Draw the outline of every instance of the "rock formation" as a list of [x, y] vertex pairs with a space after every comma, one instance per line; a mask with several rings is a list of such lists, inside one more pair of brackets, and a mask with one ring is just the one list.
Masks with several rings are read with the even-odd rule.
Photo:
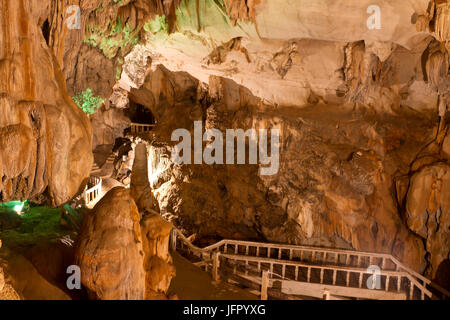
[[109, 191], [106, 195], [94, 208], [84, 220], [81, 230], [75, 254], [76, 264], [80, 266], [82, 274], [82, 283], [86, 288], [91, 299], [112, 300], [125, 300], [162, 299], [167, 292], [171, 280], [175, 273], [168, 250], [169, 237], [172, 227], [158, 215], [146, 216], [140, 222], [140, 213], [128, 189], [117, 187]]
[[166, 294], [169, 288], [172, 278], [176, 276], [176, 271], [173, 265], [172, 257], [169, 251], [169, 242], [170, 236], [173, 226], [156, 213], [145, 215], [141, 222], [141, 230], [143, 241], [143, 246], [145, 254], [144, 264], [144, 268], [146, 272], [146, 285], [145, 298], [150, 300], [159, 299], [166, 299]]
[[60, 289], [53, 285], [43, 278], [31, 263], [21, 255], [13, 252], [3, 247], [0, 253], [0, 300], [70, 300], [69, 296]]
[[61, 205], [68, 201], [79, 192], [87, 178], [92, 164], [91, 129], [87, 117], [73, 102], [66, 93], [64, 79], [54, 56], [48, 47], [38, 25], [44, 14], [45, 7], [38, 1], [21, 1], [3, 1], [0, 5], [0, 22], [2, 26], [0, 35], [0, 106], [2, 111], [0, 115], [0, 190], [0, 202], [6, 202], [13, 200], [27, 200], [48, 201], [54, 205]]
[[[20, 297], [16, 291], [11, 285], [8, 281], [8, 279], [3, 268], [5, 266], [5, 262], [2, 260], [0, 260], [0, 300], [18, 300], [21, 298]], [[0, 250], [2, 246], [2, 241], [0, 239]]]
[[135, 155], [134, 162], [132, 170], [131, 183], [131, 194], [137, 205], [141, 213], [150, 212], [154, 211], [159, 212], [159, 205], [152, 192], [149, 181], [148, 167], [147, 146], [143, 143], [139, 143], [135, 148]]
[[138, 210], [130, 194], [129, 190], [119, 187], [113, 189], [98, 203], [90, 214], [84, 219], [75, 253], [77, 265], [81, 268], [83, 284], [86, 288], [91, 299], [113, 300], [118, 299], [143, 300], [145, 291], [145, 273], [143, 265], [144, 254], [142, 244], [142, 240], [139, 222], [140, 218]]

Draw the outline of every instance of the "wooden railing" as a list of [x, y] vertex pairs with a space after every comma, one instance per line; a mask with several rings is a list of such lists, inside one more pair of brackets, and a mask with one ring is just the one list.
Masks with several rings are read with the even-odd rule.
[[133, 134], [137, 134], [147, 132], [152, 130], [155, 126], [155, 124], [147, 124], [131, 123], [131, 133]]
[[91, 176], [85, 190], [83, 194], [84, 201], [86, 206], [88, 206], [94, 202], [101, 196], [102, 180], [101, 178], [95, 176]]
[[[211, 270], [214, 278], [219, 278], [219, 266], [228, 267], [233, 275], [237, 275], [261, 285], [265, 283], [270, 286], [273, 281], [280, 281], [286, 292], [294, 293], [320, 291], [328, 291], [328, 295], [357, 297], [371, 299], [428, 299], [435, 298], [448, 299], [450, 295], [448, 291], [436, 285], [428, 279], [407, 267], [391, 255], [385, 254], [336, 249], [230, 240], [223, 240], [205, 248], [199, 248], [195, 246], [175, 228], [172, 235], [172, 247], [176, 249], [179, 241], [180, 248], [199, 258], [197, 265], [204, 266], [206, 271]], [[370, 289], [363, 289], [363, 283], [370, 280], [373, 282]], [[264, 273], [269, 279], [263, 279]], [[378, 282], [379, 289], [375, 289]]]

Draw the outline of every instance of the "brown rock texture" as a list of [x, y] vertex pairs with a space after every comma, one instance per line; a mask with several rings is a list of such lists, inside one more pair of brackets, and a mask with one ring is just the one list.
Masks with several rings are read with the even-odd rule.
[[100, 145], [114, 145], [116, 139], [123, 136], [125, 129], [130, 127], [130, 119], [125, 115], [121, 109], [110, 106], [102, 106], [96, 113], [90, 116], [90, 118], [93, 130], [93, 149]]
[[[13, 252], [6, 248], [2, 248], [0, 251], [0, 300], [70, 300], [70, 297], [59, 288], [49, 283], [46, 279], [42, 277], [33, 265], [26, 258], [19, 254]], [[2, 278], [3, 280], [3, 289], [2, 286]]]
[[154, 211], [159, 212], [159, 205], [153, 194], [149, 183], [147, 147], [145, 143], [139, 143], [135, 148], [135, 156], [132, 170], [131, 181], [131, 194], [137, 205], [141, 213]]
[[0, 155], [0, 202], [6, 202], [13, 199], [34, 199], [38, 201], [48, 200], [54, 205], [60, 205], [66, 202], [79, 192], [89, 174], [92, 163], [91, 142], [91, 127], [86, 116], [65, 93], [65, 85], [61, 72], [54, 56], [47, 46], [39, 26], [46, 5], [37, 1], [0, 1], [0, 23], [2, 27], [0, 33], [0, 106], [0, 147], [2, 151]]
[[406, 196], [406, 219], [409, 229], [421, 237], [424, 241], [426, 247], [426, 251], [430, 253], [430, 274], [434, 277], [439, 267], [444, 261], [449, 259], [450, 247], [450, 238], [449, 234], [450, 226], [450, 164], [443, 162], [438, 162], [424, 167], [414, 174], [411, 178], [407, 195]]
[[[414, 269], [423, 272], [429, 264], [437, 268], [446, 254], [449, 235], [445, 227], [437, 239], [431, 230], [422, 239], [412, 225], [403, 220], [402, 201], [395, 198], [394, 180], [410, 172], [410, 166], [417, 166], [415, 159], [427, 142], [433, 139], [435, 123], [408, 110], [400, 108], [391, 114], [379, 114], [363, 107], [354, 109], [318, 102], [302, 109], [282, 107], [273, 110], [243, 87], [228, 79], [211, 77], [207, 89], [187, 73], [169, 71], [158, 65], [148, 76], [141, 89], [131, 91], [130, 98], [151, 109], [159, 124], [149, 136], [152, 163], [151, 184], [163, 213], [172, 213], [176, 224], [203, 238], [224, 238], [249, 239], [344, 248], [392, 254]], [[193, 121], [203, 119], [203, 128], [217, 128], [223, 131], [230, 128], [280, 128], [280, 170], [275, 176], [259, 176], [257, 166], [219, 165], [174, 165], [170, 160], [173, 143], [168, 134], [177, 128], [187, 128], [193, 136]], [[445, 197], [448, 188], [443, 185], [439, 197]], [[428, 252], [437, 259], [426, 260], [424, 255]], [[445, 252], [435, 250], [438, 242]], [[407, 183], [404, 192], [411, 192]], [[438, 148], [435, 157], [440, 158]], [[418, 224], [424, 227], [421, 219]]]
[[[8, 280], [7, 275], [5, 275], [5, 272], [3, 268], [6, 264], [3, 260], [0, 260], [0, 300], [20, 300], [20, 297], [13, 287], [11, 285]], [[0, 250], [2, 247], [2, 242], [0, 239]]]
[[141, 222], [141, 229], [143, 240], [143, 246], [145, 254], [144, 264], [144, 268], [146, 272], [146, 286], [145, 299], [151, 300], [158, 299], [165, 299], [168, 290], [172, 280], [175, 276], [176, 272], [171, 255], [169, 251], [169, 242], [170, 236], [173, 226], [162, 218], [159, 214], [154, 213], [144, 216]]
[[143, 265], [144, 256], [141, 233], [139, 224], [140, 216], [134, 200], [131, 198], [129, 190], [119, 187], [109, 191], [86, 217], [81, 228], [75, 255], [76, 264], [81, 267], [82, 277], [82, 283], [86, 288], [91, 299], [112, 300], [143, 300], [145, 292], [145, 271]]
[[164, 299], [175, 272], [168, 248], [171, 225], [163, 220], [159, 215], [145, 216], [140, 222], [140, 214], [129, 190], [121, 187], [116, 187], [109, 191], [86, 217], [83, 222], [75, 252], [75, 263], [80, 266], [82, 274], [82, 284], [86, 287], [90, 299], [113, 300], [127, 300]]
[[[111, 95], [113, 86], [120, 75], [124, 58], [135, 42], [123, 43], [111, 46], [103, 46], [86, 41], [92, 34], [96, 34], [98, 40], [111, 34], [112, 23], [117, 22], [119, 18], [123, 24], [122, 31], [127, 22], [133, 35], [138, 37], [143, 25], [157, 13], [160, 5], [154, 1], [138, 0], [115, 1], [97, 0], [89, 0], [77, 1], [63, 0], [52, 3], [47, 15], [50, 22], [50, 38], [49, 43], [61, 67], [67, 84], [68, 92], [72, 96], [87, 89], [91, 88], [95, 95], [106, 99]], [[81, 11], [80, 29], [67, 29], [67, 9], [73, 5], [78, 5]], [[112, 42], [120, 41], [119, 34]], [[98, 32], [102, 33], [101, 37]]]

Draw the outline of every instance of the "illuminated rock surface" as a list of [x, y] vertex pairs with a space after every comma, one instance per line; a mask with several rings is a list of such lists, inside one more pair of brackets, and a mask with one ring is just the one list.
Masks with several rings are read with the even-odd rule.
[[[0, 201], [32, 199], [57, 206], [71, 200], [84, 186], [92, 165], [92, 149], [105, 150], [105, 162], [115, 142], [118, 155], [109, 166], [111, 178], [118, 178], [120, 169], [130, 176], [117, 180], [131, 182], [131, 190], [116, 188], [110, 191], [85, 218], [75, 253], [83, 272], [83, 284], [93, 299], [164, 299], [175, 271], [167, 249], [170, 225], [154, 215], [144, 215], [153, 208], [188, 234], [196, 234], [201, 245], [226, 238], [343, 248], [392, 254], [411, 268], [445, 284], [449, 263], [450, 133], [447, 109], [449, 98], [449, 1], [436, 0], [437, 7], [429, 7], [429, 0], [396, 0], [379, 4], [380, 22], [371, 19], [378, 9], [368, 0], [307, 1], [265, 0], [153, 0], [80, 0], [80, 29], [67, 29], [67, 13], [71, 0], [52, 1], [0, 1], [0, 107]], [[280, 130], [280, 170], [273, 176], [259, 175], [260, 165], [175, 165], [171, 160], [171, 132], [182, 127], [192, 132], [194, 120], [201, 120], [204, 128], [230, 129], [275, 128]], [[125, 139], [123, 131], [130, 123], [131, 104], [138, 104], [151, 111], [158, 125], [150, 133], [141, 135], [142, 145]], [[106, 102], [89, 120], [69, 98], [89, 88]], [[47, 19], [50, 26], [45, 40], [41, 31]]]
[[91, 140], [91, 129], [88, 119], [65, 92], [65, 85], [60, 69], [46, 43], [38, 24], [45, 14], [45, 8], [36, 1], [2, 1], [0, 5], [0, 23], [2, 27], [0, 33], [0, 103], [1, 110], [0, 117], [0, 183], [1, 201], [36, 199], [40, 201], [47, 200], [56, 205], [61, 205], [70, 200], [80, 189], [88, 176], [92, 163]]

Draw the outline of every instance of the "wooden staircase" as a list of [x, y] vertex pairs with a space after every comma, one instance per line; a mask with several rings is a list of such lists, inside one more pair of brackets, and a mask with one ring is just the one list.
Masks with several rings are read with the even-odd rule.
[[196, 266], [203, 267], [207, 271], [211, 271], [214, 279], [222, 278], [258, 291], [263, 299], [271, 298], [286, 299], [326, 299], [330, 300], [357, 299], [402, 300], [449, 299], [450, 292], [438, 286], [426, 278], [405, 266], [391, 255], [357, 251], [254, 242], [230, 240], [224, 240], [203, 249], [195, 246], [178, 230], [174, 229], [171, 242], [171, 247], [195, 261]]

